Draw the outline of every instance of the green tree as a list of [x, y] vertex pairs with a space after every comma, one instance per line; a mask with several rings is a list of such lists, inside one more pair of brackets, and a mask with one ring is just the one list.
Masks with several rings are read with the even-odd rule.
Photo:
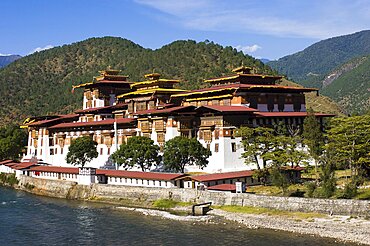
[[112, 154], [112, 160], [127, 169], [137, 166], [141, 168], [142, 171], [145, 171], [151, 168], [152, 165], [158, 165], [160, 161], [160, 156], [158, 155], [159, 149], [158, 145], [154, 145], [154, 141], [146, 137], [140, 136], [135, 136], [128, 139], [127, 143], [123, 143], [117, 151]]
[[202, 168], [206, 167], [208, 164], [207, 158], [211, 155], [211, 151], [201, 145], [198, 140], [194, 138], [190, 139], [185, 137], [178, 136], [170, 140], [165, 143], [163, 159], [164, 164], [165, 168], [171, 170], [184, 173], [186, 165], [196, 165]]
[[70, 163], [74, 165], [78, 165], [82, 167], [84, 167], [86, 163], [91, 161], [93, 159], [98, 157], [97, 146], [97, 142], [93, 141], [92, 137], [87, 136], [83, 136], [85, 137], [80, 137], [72, 141], [67, 155], [66, 158], [67, 163]]
[[335, 171], [336, 167], [335, 162], [335, 150], [333, 149], [327, 149], [324, 154], [322, 158], [321, 164], [320, 183], [321, 190], [320, 191], [320, 197], [328, 198], [334, 195], [336, 188], [336, 184]]
[[18, 128], [20, 127], [16, 125], [9, 125], [9, 126], [2, 128], [0, 128], [0, 160], [8, 159], [17, 160], [21, 157], [22, 151], [27, 143], [27, 136], [26, 132], [22, 129]]
[[348, 167], [352, 170], [352, 178], [355, 178], [355, 176], [365, 174], [363, 175], [369, 176], [370, 166], [370, 115], [365, 115], [359, 116], [337, 118], [333, 118], [330, 122], [329, 130], [327, 132], [328, 142], [326, 148], [335, 149], [336, 153], [335, 157], [336, 161], [348, 163]]
[[[244, 150], [242, 156], [245, 160], [246, 163], [254, 162], [256, 165], [258, 170], [266, 167], [269, 159], [267, 154], [271, 152], [274, 148], [274, 141], [273, 143], [274, 135], [274, 130], [269, 128], [260, 127], [254, 128], [246, 127], [242, 127], [237, 130], [236, 135], [237, 136], [242, 138], [242, 143]], [[262, 166], [261, 168], [260, 159], [262, 160]]]
[[272, 169], [270, 171], [270, 175], [272, 184], [280, 188], [281, 188], [283, 193], [286, 193], [288, 186], [289, 188], [290, 182], [283, 171], [282, 170], [279, 166], [275, 166], [275, 164]]
[[324, 143], [324, 139], [320, 124], [317, 119], [312, 109], [308, 109], [308, 114], [304, 121], [303, 128], [303, 132], [304, 144], [306, 144], [308, 148], [308, 150], [315, 163], [315, 167], [316, 181], [318, 180], [318, 163], [323, 150]]

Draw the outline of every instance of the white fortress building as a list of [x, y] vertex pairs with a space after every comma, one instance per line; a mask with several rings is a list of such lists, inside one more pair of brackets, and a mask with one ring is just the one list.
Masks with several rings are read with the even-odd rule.
[[[109, 157], [124, 141], [133, 136], [145, 136], [151, 138], [162, 150], [165, 142], [177, 136], [196, 138], [205, 147], [211, 150], [208, 166], [202, 171], [210, 173], [254, 169], [255, 165], [246, 165], [241, 157], [242, 151], [240, 138], [233, 137], [235, 129], [241, 126], [270, 126], [281, 121], [288, 125], [301, 126], [304, 119], [307, 115], [304, 92], [318, 91], [317, 89], [285, 86], [276, 83], [282, 77], [255, 74], [251, 68], [244, 66], [233, 70], [234, 74], [224, 77], [205, 80], [209, 87], [204, 89], [188, 91], [174, 88], [178, 80], [160, 78], [160, 74], [154, 73], [145, 75], [146, 80], [139, 82], [128, 81], [127, 76], [119, 75], [119, 70], [110, 70], [100, 71], [100, 76], [94, 78], [92, 82], [74, 86], [73, 89], [83, 88], [84, 92], [82, 109], [77, 111], [73, 114], [29, 118], [24, 125], [29, 131], [27, 153], [22, 160], [36, 159], [45, 163], [57, 166], [72, 167], [65, 160], [72, 140], [82, 136], [91, 136], [98, 144], [97, 149], [99, 156], [85, 166], [99, 168], [109, 164]], [[187, 166], [186, 172], [200, 171], [196, 166]], [[320, 120], [324, 117], [331, 116], [324, 114], [315, 114]]]

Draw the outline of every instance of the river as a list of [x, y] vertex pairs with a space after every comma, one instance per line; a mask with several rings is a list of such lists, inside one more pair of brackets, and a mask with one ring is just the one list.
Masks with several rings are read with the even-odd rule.
[[37, 196], [8, 188], [0, 187], [0, 245], [108, 245], [241, 245], [251, 245], [256, 246], [277, 245], [344, 245], [331, 239], [325, 239], [304, 235], [260, 229], [256, 230], [248, 229], [237, 224], [225, 221], [215, 224], [187, 222], [169, 220], [158, 217], [145, 216], [136, 212], [116, 210], [111, 205], [107, 205]]

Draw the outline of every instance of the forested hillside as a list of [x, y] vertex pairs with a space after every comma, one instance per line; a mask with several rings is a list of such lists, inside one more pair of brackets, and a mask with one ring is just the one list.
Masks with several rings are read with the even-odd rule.
[[288, 78], [305, 86], [321, 87], [320, 83], [329, 72], [346, 62], [356, 57], [370, 54], [370, 30], [367, 30], [348, 35], [331, 38], [316, 43], [297, 53], [283, 57], [276, 61], [272, 61], [268, 63], [271, 67], [288, 76]]
[[[300, 52], [281, 58], [277, 61], [272, 61], [267, 64], [281, 73], [287, 75], [287, 77], [304, 86], [320, 88], [323, 94], [328, 96], [336, 102], [349, 113], [359, 113], [369, 111], [369, 84], [370, 78], [363, 64], [360, 69], [357, 67], [364, 57], [370, 55], [370, 30], [328, 39], [319, 42], [312, 45]], [[349, 70], [354, 70], [349, 75], [345, 75]]]
[[355, 113], [364, 113], [370, 109], [370, 56], [367, 56], [354, 59], [348, 62], [331, 72], [324, 81], [323, 84], [322, 94], [326, 95], [333, 99], [344, 109], [348, 112]]
[[130, 76], [130, 81], [143, 80], [143, 75], [153, 71], [161, 73], [163, 77], [180, 79], [184, 81], [179, 86], [189, 89], [198, 88], [206, 85], [201, 81], [206, 78], [219, 76], [229, 73], [231, 69], [241, 65], [254, 66], [262, 73], [274, 73], [271, 69], [258, 60], [244, 54], [231, 47], [223, 47], [212, 42], [177, 41], [156, 50], [146, 49], [126, 39], [110, 37], [103, 38], [93, 38], [80, 42], [35, 53], [20, 59], [0, 70], [0, 125], [9, 122], [19, 122], [29, 116], [60, 113], [67, 113], [81, 107], [82, 90], [78, 90], [72, 95], [71, 90], [72, 85], [81, 82], [91, 81], [92, 77], [97, 75], [99, 70], [105, 69], [109, 66], [116, 69], [121, 69], [123, 74]]

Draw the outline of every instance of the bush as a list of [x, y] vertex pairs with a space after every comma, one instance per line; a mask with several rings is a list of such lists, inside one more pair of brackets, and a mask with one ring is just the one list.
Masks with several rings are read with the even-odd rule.
[[1, 184], [12, 186], [18, 184], [19, 180], [16, 178], [15, 174], [12, 174], [0, 173], [0, 183], [3, 183]]
[[356, 196], [357, 194], [357, 187], [356, 182], [350, 182], [345, 185], [343, 193], [339, 198], [346, 199], [350, 199]]
[[317, 184], [313, 182], [307, 182], [308, 183], [305, 183], [306, 188], [307, 186], [307, 193], [306, 191], [307, 197], [313, 198], [311, 197], [314, 197], [315, 192], [317, 188]]

